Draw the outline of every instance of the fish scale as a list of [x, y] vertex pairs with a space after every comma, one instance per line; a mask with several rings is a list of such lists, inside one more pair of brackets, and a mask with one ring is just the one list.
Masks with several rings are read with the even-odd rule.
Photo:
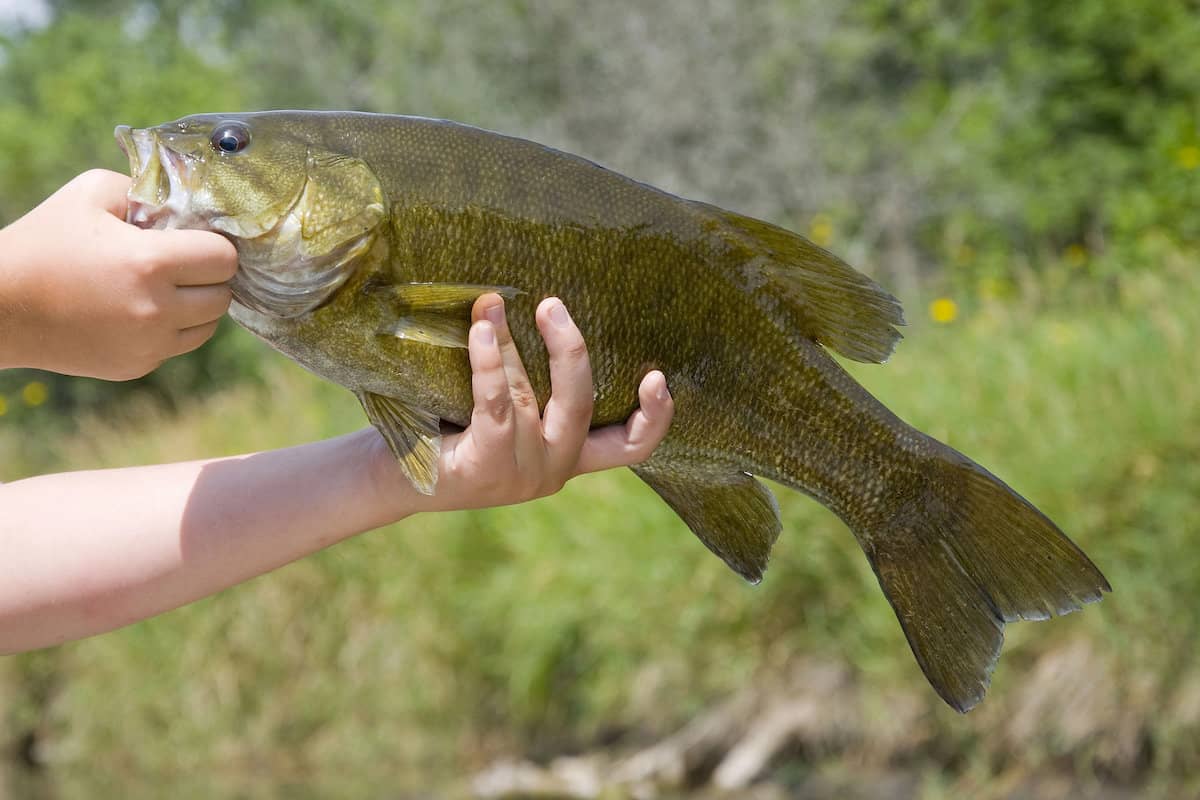
[[355, 392], [416, 488], [433, 493], [442, 421], [466, 426], [473, 408], [465, 341], [471, 302], [490, 290], [506, 296], [509, 325], [541, 407], [550, 395], [549, 365], [533, 318], [536, 304], [547, 295], [562, 297], [587, 341], [595, 386], [594, 426], [623, 422], [636, 407], [638, 383], [650, 369], [663, 370], [677, 407], [671, 430], [650, 459], [632, 468], [670, 505], [705, 545], [750, 582], [760, 581], [781, 526], [775, 497], [756, 475], [804, 492], [836, 512], [860, 543], [925, 675], [945, 702], [963, 712], [982, 700], [1001, 647], [1005, 622], [1065, 613], [1097, 599], [1111, 587], [1096, 567], [1051, 521], [982, 466], [901, 421], [854, 380], [827, 351], [862, 361], [885, 361], [899, 339], [900, 303], [859, 272], [796, 233], [722, 209], [671, 195], [581, 159], [534, 143], [442, 120], [339, 112], [263, 112], [189, 117], [155, 128], [116, 132], [131, 161], [130, 221], [150, 227], [197, 227], [226, 233], [242, 255], [231, 313], [237, 321], [310, 370]]

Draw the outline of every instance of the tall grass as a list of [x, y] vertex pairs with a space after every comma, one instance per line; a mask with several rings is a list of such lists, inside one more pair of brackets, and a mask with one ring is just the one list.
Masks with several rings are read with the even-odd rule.
[[[977, 459], [1048, 513], [1096, 560], [1116, 589], [1104, 603], [1058, 621], [1012, 626], [990, 697], [965, 719], [943, 707], [926, 685], [860, 551], [839, 520], [804, 497], [779, 489], [785, 527], [764, 584], [750, 588], [712, 557], [651, 492], [626, 471], [577, 479], [557, 496], [519, 507], [418, 517], [366, 535], [200, 603], [112, 634], [0, 662], [0, 687], [12, 742], [32, 733], [36, 755], [69, 785], [103, 775], [120, 783], [185, 772], [219, 778], [271, 774], [305, 781], [336, 774], [395, 781], [407, 776], [456, 776], [502, 752], [547, 755], [616, 739], [632, 742], [671, 730], [719, 697], [784, 670], [800, 656], [847, 664], [854, 672], [854, 691], [836, 699], [863, 722], [849, 749], [860, 762], [916, 757], [948, 771], [950, 786], [986, 775], [1065, 767], [1094, 778], [1144, 776], [1171, 783], [1200, 770], [1200, 669], [1191, 659], [1200, 638], [1200, 513], [1200, 388], [1194, 344], [1200, 336], [1200, 283], [1181, 266], [1121, 281], [1115, 298], [1088, 305], [1045, 296], [1006, 305], [980, 304], [947, 326], [916, 319], [889, 366], [855, 367], [856, 376], [901, 416]], [[135, 408], [123, 419], [85, 420], [77, 433], [48, 445], [67, 469], [155, 462], [281, 446], [340, 433], [365, 424], [352, 396], [280, 360], [261, 387], [239, 386], [173, 416]]]

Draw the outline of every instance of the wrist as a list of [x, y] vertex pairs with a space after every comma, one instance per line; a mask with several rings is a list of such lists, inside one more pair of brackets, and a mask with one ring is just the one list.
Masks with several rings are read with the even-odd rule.
[[370, 488], [371, 497], [370, 504], [377, 518], [374, 527], [390, 524], [424, 510], [431, 510], [422, 502], [430, 500], [414, 489], [382, 437], [374, 428], [365, 428], [352, 435], [361, 455], [355, 459], [367, 469], [367, 484]]

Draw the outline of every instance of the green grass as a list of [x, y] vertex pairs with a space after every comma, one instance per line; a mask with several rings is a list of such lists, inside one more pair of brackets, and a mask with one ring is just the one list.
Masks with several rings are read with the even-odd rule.
[[[1059, 621], [1012, 626], [989, 699], [965, 719], [945, 708], [926, 685], [856, 543], [835, 517], [801, 495], [778, 490], [786, 527], [763, 585], [750, 588], [707, 552], [659, 500], [627, 471], [581, 478], [554, 497], [515, 508], [419, 517], [357, 539], [208, 600], [110, 635], [0, 662], [0, 688], [12, 740], [36, 729], [53, 773], [68, 787], [102, 774], [118, 784], [186, 773], [237, 779], [267, 774], [302, 781], [343, 773], [372, 781], [455, 777], [501, 752], [552, 754], [625, 733], [632, 739], [669, 731], [721, 697], [805, 658], [850, 664], [856, 678], [845, 711], [861, 720], [847, 757], [879, 762], [903, 757], [946, 767], [951, 783], [1052, 767], [1099, 779], [1144, 776], [1170, 782], [1200, 770], [1200, 670], [1191, 659], [1200, 637], [1200, 513], [1200, 381], [1194, 344], [1200, 333], [1200, 282], [1178, 269], [1123, 281], [1118, 300], [980, 305], [951, 325], [913, 324], [890, 365], [854, 367], [855, 374], [898, 414], [982, 462], [1053, 517], [1102, 566], [1116, 591], [1101, 604]], [[140, 407], [121, 420], [92, 420], [47, 447], [66, 469], [144, 463], [288, 445], [364, 425], [353, 397], [280, 360], [263, 387], [235, 387], [170, 418]], [[916, 702], [907, 756], [889, 726], [897, 696]], [[0, 455], [21, 433], [3, 432]]]

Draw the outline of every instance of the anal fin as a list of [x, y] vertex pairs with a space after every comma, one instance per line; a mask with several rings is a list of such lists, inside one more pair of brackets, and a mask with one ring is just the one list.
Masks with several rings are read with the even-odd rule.
[[421, 409], [414, 408], [400, 400], [366, 391], [358, 391], [357, 395], [371, 423], [378, 429], [399, 463], [403, 472], [417, 490], [423, 494], [432, 495], [438, 479], [438, 461], [440, 453], [440, 420], [438, 416]]
[[781, 530], [778, 505], [770, 489], [746, 472], [696, 474], [661, 464], [655, 464], [653, 460], [632, 468], [684, 521], [697, 537], [732, 569], [751, 583], [759, 583], [767, 567], [770, 551]]

